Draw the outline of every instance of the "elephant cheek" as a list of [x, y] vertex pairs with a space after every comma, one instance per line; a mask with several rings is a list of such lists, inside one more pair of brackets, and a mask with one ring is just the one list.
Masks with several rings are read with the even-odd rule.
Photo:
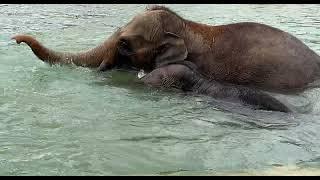
[[149, 74], [148, 75], [142, 78], [142, 81], [147, 85], [151, 87], [161, 87], [162, 83], [161, 78], [160, 78], [157, 76], [153, 76]]

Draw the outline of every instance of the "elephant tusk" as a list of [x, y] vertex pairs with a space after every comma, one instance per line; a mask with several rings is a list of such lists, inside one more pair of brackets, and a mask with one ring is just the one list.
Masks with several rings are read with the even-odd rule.
[[146, 74], [142, 68], [138, 73], [138, 75], [137, 75], [139, 79], [144, 78], [142, 77], [146, 76]]

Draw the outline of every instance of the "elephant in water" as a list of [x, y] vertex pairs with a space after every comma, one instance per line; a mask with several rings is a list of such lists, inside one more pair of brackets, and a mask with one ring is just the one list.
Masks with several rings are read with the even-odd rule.
[[[241, 98], [246, 97], [247, 101], [256, 101], [254, 104], [263, 102], [256, 99], [251, 99], [244, 89], [251, 88], [248, 93], [262, 94], [254, 97], [269, 98], [257, 90], [285, 93], [299, 92], [312, 86], [316, 86], [320, 76], [320, 57], [301, 41], [292, 35], [279, 29], [262, 24], [250, 22], [244, 22], [222, 25], [207, 25], [191, 21], [183, 18], [168, 8], [161, 6], [154, 6], [137, 15], [127, 24], [119, 29], [102, 43], [93, 49], [83, 52], [76, 53], [58, 52], [46, 47], [34, 38], [27, 35], [17, 35], [13, 37], [18, 44], [25, 42], [39, 59], [50, 64], [73, 64], [84, 67], [95, 68], [99, 71], [103, 71], [114, 68], [135, 69], [143, 69], [149, 72], [154, 70], [161, 71], [167, 65], [179, 62], [191, 62], [195, 66], [191, 72], [196, 72], [201, 75], [203, 81], [214, 82], [210, 88], [202, 91], [218, 97], [227, 97], [229, 92], [232, 99], [235, 95]], [[184, 66], [176, 66], [177, 70], [187, 68]], [[228, 91], [218, 93], [214, 88]], [[170, 69], [175, 66], [167, 66]], [[230, 84], [223, 87], [222, 84]]]
[[284, 93], [301, 91], [309, 87], [310, 83], [317, 82], [320, 76], [320, 57], [301, 41], [292, 35], [279, 29], [262, 24], [250, 22], [244, 22], [222, 25], [207, 25], [191, 21], [183, 18], [168, 8], [161, 6], [154, 6], [137, 15], [127, 24], [118, 30], [100, 45], [86, 52], [74, 53], [57, 52], [47, 48], [34, 38], [26, 35], [18, 35], [13, 37], [17, 43], [23, 42], [29, 45], [36, 56], [40, 59], [51, 64], [73, 64], [86, 67], [95, 68], [102, 71], [116, 67], [151, 70], [155, 69], [163, 64], [181, 61], [189, 61], [195, 64], [198, 72], [202, 74], [206, 79], [253, 87], [264, 90]]
[[288, 112], [292, 111], [285, 105], [270, 95], [259, 90], [257, 90], [247, 87], [239, 85], [225, 84], [220, 83], [214, 80], [210, 81], [206, 79], [199, 73], [194, 69], [196, 67], [193, 63], [189, 62], [180, 62], [182, 63], [169, 64], [158, 68], [147, 74], [140, 71], [138, 75], [142, 82], [150, 86], [154, 87], [175, 88], [180, 89], [184, 91], [190, 91], [203, 94], [208, 95], [216, 99], [221, 99], [227, 101], [239, 103], [253, 107], [255, 109], [260, 109], [273, 111]]

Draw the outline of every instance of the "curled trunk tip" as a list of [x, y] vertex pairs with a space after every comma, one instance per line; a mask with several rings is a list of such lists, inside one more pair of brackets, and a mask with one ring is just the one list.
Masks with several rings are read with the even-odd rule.
[[37, 42], [32, 36], [26, 35], [18, 35], [14, 36], [10, 39], [16, 40], [16, 43], [19, 44], [22, 42], [24, 42], [28, 44], [30, 44], [36, 42]]

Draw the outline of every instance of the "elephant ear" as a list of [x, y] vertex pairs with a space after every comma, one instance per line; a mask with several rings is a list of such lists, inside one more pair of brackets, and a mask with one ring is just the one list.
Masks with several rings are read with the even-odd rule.
[[162, 66], [176, 62], [182, 61], [186, 59], [188, 54], [188, 51], [184, 41], [182, 38], [175, 34], [170, 32], [165, 32], [165, 37], [158, 48], [157, 47], [158, 54], [155, 59], [156, 64], [156, 68]]

